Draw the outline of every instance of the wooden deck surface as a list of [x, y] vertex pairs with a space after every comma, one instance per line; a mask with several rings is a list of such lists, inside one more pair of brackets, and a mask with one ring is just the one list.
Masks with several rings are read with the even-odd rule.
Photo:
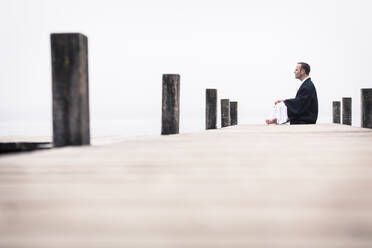
[[0, 156], [0, 248], [27, 247], [59, 248], [76, 247], [127, 247], [131, 248], [218, 247], [265, 247], [280, 248], [323, 247], [372, 248], [372, 130], [346, 126], [325, 125], [290, 126], [241, 125], [227, 128], [190, 134], [158, 136], [96, 139], [91, 147], [72, 147]]

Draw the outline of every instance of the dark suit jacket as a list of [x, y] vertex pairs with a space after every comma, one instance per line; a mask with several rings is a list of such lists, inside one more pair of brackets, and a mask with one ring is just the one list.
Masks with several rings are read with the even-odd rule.
[[314, 84], [309, 77], [305, 82], [303, 82], [298, 91], [295, 98], [285, 100], [284, 102], [287, 107], [287, 111], [288, 117], [290, 121], [290, 124], [315, 124], [317, 120], [318, 114], [318, 104], [317, 93]]

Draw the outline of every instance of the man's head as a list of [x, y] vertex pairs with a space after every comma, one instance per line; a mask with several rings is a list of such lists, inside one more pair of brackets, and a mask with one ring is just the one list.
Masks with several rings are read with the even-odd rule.
[[310, 73], [310, 65], [306, 63], [302, 62], [298, 62], [294, 72], [295, 74], [295, 78], [301, 80], [301, 81], [307, 77]]

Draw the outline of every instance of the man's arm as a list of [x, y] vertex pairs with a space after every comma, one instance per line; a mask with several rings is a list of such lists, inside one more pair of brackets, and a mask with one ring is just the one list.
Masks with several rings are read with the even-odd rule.
[[284, 100], [285, 105], [286, 104], [288, 112], [288, 117], [291, 118], [296, 118], [300, 116], [304, 111], [308, 109], [309, 105], [311, 104], [312, 94], [313, 92], [308, 87], [304, 87], [299, 93], [297, 97], [292, 99], [288, 99]]

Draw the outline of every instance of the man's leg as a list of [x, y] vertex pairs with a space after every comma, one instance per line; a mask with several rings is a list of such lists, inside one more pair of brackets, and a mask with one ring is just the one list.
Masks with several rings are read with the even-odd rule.
[[276, 116], [275, 116], [277, 120], [277, 124], [284, 124], [288, 122], [287, 108], [284, 102], [279, 102], [281, 103], [276, 104]]
[[287, 109], [286, 104], [285, 106], [284, 102], [280, 102], [273, 107], [273, 110], [270, 118], [266, 120], [266, 124], [284, 124], [288, 122]]

